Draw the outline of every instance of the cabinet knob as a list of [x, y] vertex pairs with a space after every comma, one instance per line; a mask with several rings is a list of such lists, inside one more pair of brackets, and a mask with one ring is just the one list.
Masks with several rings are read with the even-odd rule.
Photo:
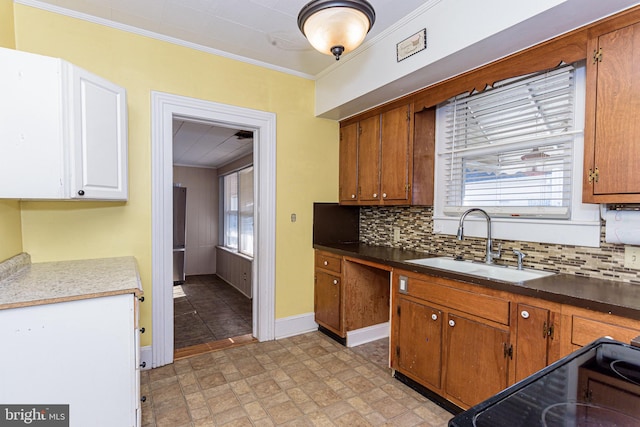
[[80, 196], [84, 196], [85, 194], [84, 190], [79, 190], [77, 194]]
[[143, 326], [141, 329], [140, 327], [140, 332], [141, 334], [145, 333], [145, 329]]
[[327, 266], [328, 265], [328, 261], [325, 260], [323, 263], [323, 265]]
[[351, 196], [352, 199], [355, 199], [356, 197], [355, 193], [354, 195], [353, 193]]
[[140, 402], [144, 402], [142, 403], [146, 402], [146, 398], [147, 400], [146, 396], [141, 396], [140, 400], [142, 401]]
[[436, 321], [438, 318], [438, 317], [435, 313], [431, 315], [432, 320]]
[[146, 366], [146, 362], [142, 362], [140, 365], [141, 368], [145, 368]]
[[338, 280], [336, 279], [334, 279], [333, 282], [334, 285], [337, 285], [338, 284]]
[[453, 320], [449, 320], [449, 323], [448, 321], [449, 326], [454, 327], [455, 325], [455, 321]]
[[523, 310], [521, 313], [522, 318], [526, 319], [530, 317], [530, 314], [527, 312], [529, 311]]
[[387, 196], [386, 192], [385, 194], [384, 192], [382, 195], [383, 198], [386, 198]]
[[144, 302], [145, 299], [144, 296], [142, 296], [137, 299], [141, 302]]
[[377, 198], [378, 196], [378, 194], [377, 193], [373, 193], [373, 198]]

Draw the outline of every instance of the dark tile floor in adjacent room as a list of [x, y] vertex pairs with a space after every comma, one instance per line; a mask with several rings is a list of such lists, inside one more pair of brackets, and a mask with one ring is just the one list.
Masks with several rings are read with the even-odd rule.
[[174, 306], [174, 345], [176, 350], [223, 339], [252, 333], [252, 300], [245, 296], [215, 275], [197, 275], [187, 276], [184, 284], [173, 286]]

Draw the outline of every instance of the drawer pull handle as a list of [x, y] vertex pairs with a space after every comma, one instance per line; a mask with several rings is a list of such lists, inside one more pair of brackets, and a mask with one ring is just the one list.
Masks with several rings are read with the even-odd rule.
[[455, 321], [453, 320], [449, 320], [449, 323], [448, 321], [449, 326], [454, 327], [455, 325]]
[[437, 314], [432, 314], [431, 316], [432, 320], [436, 321], [438, 318]]
[[528, 312], [529, 311], [523, 310], [521, 313], [522, 318], [527, 319], [531, 316], [530, 315]]

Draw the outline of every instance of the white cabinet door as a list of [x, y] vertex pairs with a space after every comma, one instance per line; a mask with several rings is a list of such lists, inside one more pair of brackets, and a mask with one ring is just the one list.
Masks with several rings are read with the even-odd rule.
[[0, 198], [25, 199], [63, 199], [126, 200], [128, 195], [126, 90], [108, 81], [60, 59], [8, 49], [0, 47], [0, 142]]
[[73, 118], [74, 146], [71, 151], [72, 155], [71, 181], [72, 185], [71, 198], [106, 199], [126, 200], [128, 191], [127, 184], [127, 141], [126, 98], [124, 89], [108, 81], [74, 66], [72, 74]]
[[127, 294], [11, 309], [0, 310], [0, 403], [5, 404], [69, 404], [70, 427], [101, 426], [107, 427], [120, 426], [125, 427], [138, 425], [139, 391], [139, 371], [136, 365], [137, 342], [134, 306], [136, 297], [132, 294]]
[[65, 113], [63, 109], [63, 88], [60, 84], [63, 72], [60, 60], [0, 48], [0, 140], [0, 196], [4, 198], [62, 198], [64, 194], [65, 154], [63, 144], [65, 137], [62, 122]]

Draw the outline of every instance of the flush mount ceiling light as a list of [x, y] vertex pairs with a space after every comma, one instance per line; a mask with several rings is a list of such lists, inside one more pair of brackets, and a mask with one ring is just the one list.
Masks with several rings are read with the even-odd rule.
[[342, 54], [353, 50], [360, 45], [375, 22], [375, 12], [371, 4], [364, 0], [339, 1], [323, 0], [313, 0], [303, 7], [298, 16], [298, 26], [313, 47], [322, 53], [335, 56], [337, 61]]

